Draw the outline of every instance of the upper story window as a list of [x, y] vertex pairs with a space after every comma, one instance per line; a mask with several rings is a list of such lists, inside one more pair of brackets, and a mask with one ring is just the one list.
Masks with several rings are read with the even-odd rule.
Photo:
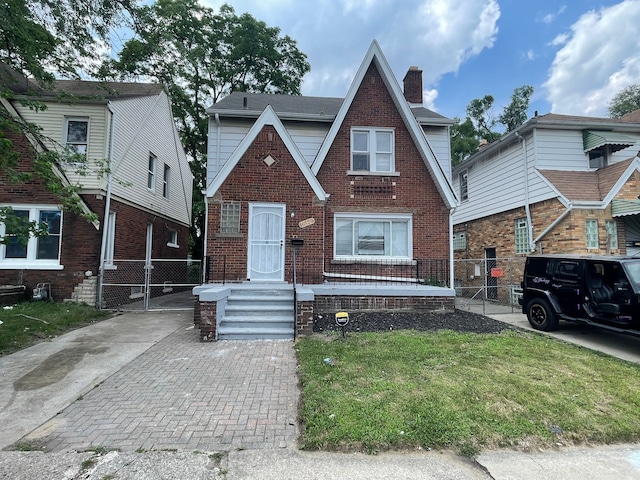
[[334, 234], [335, 242], [335, 258], [389, 258], [410, 259], [412, 254], [412, 220], [410, 215], [344, 214], [335, 214], [335, 230]]
[[459, 174], [459, 183], [460, 197], [461, 201], [464, 201], [468, 199], [468, 170], [465, 170]]
[[64, 145], [74, 153], [81, 155], [86, 156], [88, 144], [89, 122], [88, 118], [79, 118], [67, 117], [65, 120]]
[[156, 177], [156, 173], [157, 157], [150, 152], [148, 162], [148, 182], [147, 184], [148, 188], [151, 192], [155, 192]]
[[165, 198], [169, 198], [169, 189], [170, 171], [170, 167], [166, 164], [164, 165], [163, 180], [163, 195]]
[[387, 173], [395, 171], [394, 154], [394, 131], [390, 129], [360, 128], [353, 128], [351, 134], [351, 170], [358, 172], [380, 172]]
[[589, 168], [596, 169], [602, 168], [608, 165], [608, 157], [607, 146], [605, 145], [592, 150], [588, 152], [589, 158]]
[[62, 213], [57, 207], [49, 206], [21, 206], [13, 208], [13, 214], [22, 221], [24, 227], [29, 221], [36, 224], [48, 235], [37, 237], [29, 237], [26, 242], [20, 241], [16, 235], [19, 227], [14, 230], [9, 225], [0, 224], [0, 237], [6, 237], [6, 244], [0, 246], [0, 268], [61, 268], [59, 263], [62, 232]]

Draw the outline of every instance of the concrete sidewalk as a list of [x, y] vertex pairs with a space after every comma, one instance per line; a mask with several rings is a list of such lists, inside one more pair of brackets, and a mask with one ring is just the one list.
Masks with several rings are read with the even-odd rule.
[[443, 479], [447, 480], [512, 479], [640, 479], [640, 446], [634, 445], [581, 449], [559, 447], [551, 452], [525, 453], [510, 451], [483, 452], [473, 460], [446, 452], [420, 451], [370, 455], [299, 451], [296, 447], [299, 398], [293, 341], [265, 341], [201, 343], [192, 328], [191, 311], [122, 315], [79, 330], [0, 359], [1, 438], [3, 447], [17, 441], [37, 451], [0, 451], [0, 479], [104, 479], [267, 479]]

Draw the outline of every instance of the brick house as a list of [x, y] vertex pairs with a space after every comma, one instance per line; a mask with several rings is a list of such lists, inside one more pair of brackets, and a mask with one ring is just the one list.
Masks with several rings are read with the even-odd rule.
[[586, 117], [553, 114], [537, 115], [518, 128], [478, 151], [453, 170], [453, 184], [461, 202], [453, 215], [454, 227], [453, 239], [455, 259], [483, 259], [487, 268], [474, 279], [474, 272], [455, 271], [458, 285], [468, 285], [473, 282], [495, 287], [500, 280], [491, 277], [490, 268], [496, 266], [495, 258], [524, 257], [530, 253], [561, 254], [640, 254], [640, 159], [636, 156], [640, 142], [640, 111], [619, 119]]
[[[249, 336], [260, 336], [233, 316], [241, 310], [247, 318], [249, 307], [238, 298], [242, 289], [258, 290], [254, 306], [264, 314], [268, 298], [283, 298], [284, 309], [293, 308], [293, 284], [295, 275], [295, 312], [279, 312], [280, 334], [286, 337], [310, 331], [313, 315], [341, 310], [394, 309], [453, 309], [454, 292], [449, 284], [451, 263], [450, 213], [457, 200], [449, 182], [451, 169], [449, 139], [450, 120], [422, 106], [422, 72], [413, 66], [407, 73], [402, 90], [375, 40], [369, 48], [345, 99], [262, 94], [233, 93], [210, 108], [207, 202], [206, 254], [209, 259], [209, 281], [214, 283], [195, 288], [199, 298], [195, 316], [204, 338], [242, 338], [243, 331]], [[277, 335], [275, 327], [264, 335]]]
[[[77, 301], [109, 307], [132, 300], [130, 286], [122, 299], [97, 299], [101, 271], [113, 276], [123, 275], [126, 267], [118, 262], [125, 260], [140, 260], [143, 266], [127, 280], [134, 283], [144, 272], [144, 260], [154, 258], [186, 260], [191, 212], [192, 175], [174, 124], [170, 101], [162, 86], [149, 84], [107, 83], [62, 80], [56, 81], [52, 91], [43, 91], [15, 73], [7, 76], [6, 71], [1, 80], [14, 92], [11, 99], [3, 98], [1, 107], [10, 114], [41, 127], [42, 137], [38, 139], [5, 132], [20, 156], [17, 171], [33, 172], [36, 154], [57, 151], [63, 153], [63, 158], [78, 159], [67, 155], [71, 151], [87, 160], [81, 172], [77, 161], [62, 161], [54, 171], [63, 184], [79, 185], [83, 213], [96, 213], [97, 220], [90, 222], [60, 205], [60, 199], [51, 193], [40, 176], [34, 174], [28, 182], [12, 183], [3, 172], [1, 180], [0, 205], [11, 207], [15, 213], [31, 221], [47, 223], [49, 233], [46, 237], [30, 238], [26, 247], [11, 239], [6, 245], [0, 245], [0, 284], [25, 285], [30, 292], [38, 283], [48, 283], [52, 299]], [[31, 110], [23, 101], [35, 98], [45, 104], [46, 110]], [[0, 223], [0, 236], [11, 235]], [[64, 91], [69, 96], [55, 96]]]

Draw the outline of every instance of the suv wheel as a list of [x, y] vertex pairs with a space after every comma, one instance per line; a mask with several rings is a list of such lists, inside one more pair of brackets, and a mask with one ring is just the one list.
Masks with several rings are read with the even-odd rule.
[[542, 331], [551, 331], [556, 329], [558, 325], [558, 318], [557, 316], [547, 301], [543, 299], [534, 299], [529, 302], [526, 309], [528, 319], [533, 328]]

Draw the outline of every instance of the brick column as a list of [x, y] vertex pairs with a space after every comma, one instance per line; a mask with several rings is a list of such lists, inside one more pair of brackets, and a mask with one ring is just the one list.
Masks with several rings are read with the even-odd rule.
[[[200, 338], [204, 341], [216, 341], [216, 329], [217, 307], [217, 302], [199, 302], [199, 318]], [[195, 322], [195, 311], [194, 313], [194, 324]]]
[[312, 334], [313, 330], [314, 301], [298, 301], [297, 304], [296, 333], [297, 336], [308, 335]]

